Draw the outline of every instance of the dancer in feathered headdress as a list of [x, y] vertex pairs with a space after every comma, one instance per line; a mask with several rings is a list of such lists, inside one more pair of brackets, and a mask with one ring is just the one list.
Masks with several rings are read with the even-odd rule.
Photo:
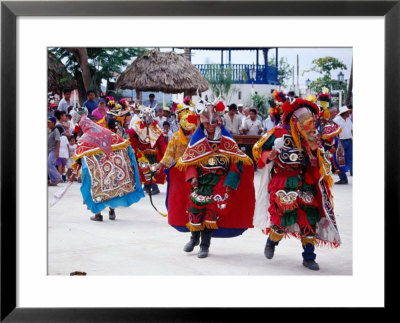
[[286, 100], [286, 96], [284, 92], [276, 90], [275, 89], [272, 93], [272, 99], [269, 103], [271, 107], [269, 110], [269, 116], [264, 120], [263, 125], [265, 132], [269, 131], [274, 127], [282, 123], [281, 118], [281, 117], [283, 113], [282, 106]]
[[253, 147], [253, 156], [258, 162], [259, 167], [263, 169], [257, 200], [253, 224], [263, 230], [268, 237], [265, 249], [265, 255], [269, 260], [273, 257], [275, 248], [281, 239], [287, 235], [292, 235], [302, 240], [303, 250], [303, 265], [313, 270], [318, 270], [319, 266], [315, 261], [314, 246], [318, 244], [328, 244], [335, 247], [340, 246], [340, 237], [336, 225], [330, 188], [332, 184], [330, 161], [325, 156], [323, 149], [319, 147], [316, 131], [316, 120], [319, 115], [319, 108], [315, 103], [299, 98], [291, 99], [284, 103], [282, 120], [284, 125], [275, 127], [261, 138]]
[[139, 167], [141, 181], [142, 181], [144, 190], [149, 194], [154, 195], [160, 193], [159, 189], [157, 184], [165, 184], [165, 174], [160, 172], [159, 174], [154, 175], [157, 165], [163, 157], [166, 147], [162, 130], [155, 119], [155, 108], [152, 108], [144, 106], [139, 106], [140, 111], [138, 117], [133, 119], [130, 124], [130, 128], [126, 130], [126, 133], [130, 138], [131, 145], [135, 152]]
[[[318, 99], [320, 112], [318, 122], [318, 134], [321, 143], [325, 151], [326, 156], [330, 160], [332, 169], [332, 173], [339, 172], [342, 167], [342, 161], [344, 160], [343, 149], [338, 138], [339, 134], [341, 133], [342, 129], [331, 120], [330, 116], [330, 112], [328, 109], [330, 101], [330, 97], [329, 90], [323, 86], [322, 91], [323, 92], [318, 95]], [[317, 98], [315, 96], [307, 98], [311, 101], [316, 102]]]
[[187, 208], [187, 213], [172, 223], [176, 227], [183, 231], [189, 229], [191, 236], [190, 241], [184, 246], [184, 251], [191, 252], [196, 245], [200, 244], [199, 258], [207, 257], [212, 236], [217, 237], [232, 237], [242, 234], [247, 228], [252, 227], [251, 223], [255, 200], [253, 183], [254, 171], [252, 160], [242, 152], [230, 134], [222, 124], [221, 114], [225, 109], [223, 102], [218, 99], [214, 102], [199, 102], [197, 109], [200, 120], [200, 124], [192, 136], [190, 142], [182, 156], [177, 163], [178, 169], [185, 171], [185, 179], [192, 186]]
[[185, 97], [182, 104], [175, 103], [172, 105], [172, 109], [177, 116], [179, 124], [178, 131], [174, 132], [171, 137], [163, 157], [156, 168], [156, 173], [164, 172], [167, 176], [167, 184], [166, 206], [168, 210], [168, 223], [173, 226], [181, 217], [187, 217], [186, 210], [186, 205], [190, 192], [190, 184], [186, 183], [185, 178], [185, 173], [174, 166], [178, 160], [183, 154], [190, 141], [191, 138], [196, 129], [198, 122], [198, 118], [195, 111], [195, 106], [189, 97]]

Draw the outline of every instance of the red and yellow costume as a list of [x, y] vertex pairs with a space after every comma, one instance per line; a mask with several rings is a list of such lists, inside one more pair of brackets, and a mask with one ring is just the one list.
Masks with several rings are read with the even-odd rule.
[[[257, 198], [256, 209], [254, 217], [254, 225], [262, 229], [264, 233], [269, 234], [267, 245], [276, 245], [285, 235], [291, 235], [301, 239], [304, 248], [308, 248], [303, 257], [315, 259], [313, 252], [315, 244], [328, 244], [335, 247], [340, 246], [340, 237], [336, 225], [331, 190], [332, 181], [330, 163], [321, 147], [312, 151], [310, 142], [315, 136], [315, 119], [319, 113], [318, 106], [312, 102], [298, 98], [291, 102], [287, 101], [283, 106], [283, 125], [274, 128], [260, 139], [253, 147], [253, 155], [260, 168], [264, 168]], [[278, 151], [277, 157], [272, 160], [267, 159], [273, 149]], [[308, 129], [305, 125], [310, 118], [314, 118], [314, 125]], [[310, 139], [298, 129], [310, 131]]]
[[186, 171], [185, 177], [187, 182], [195, 176], [198, 180], [198, 187], [193, 190], [190, 196], [186, 214], [180, 214], [180, 218], [173, 219], [176, 226], [185, 224], [190, 231], [200, 231], [206, 228], [215, 230], [212, 236], [219, 237], [232, 237], [242, 233], [248, 228], [252, 227], [252, 219], [255, 201], [254, 184], [253, 186], [254, 172], [252, 160], [240, 150], [237, 144], [222, 124], [218, 129], [219, 135], [213, 140], [207, 139], [203, 126], [199, 125], [188, 146], [177, 164], [178, 168]]
[[[149, 184], [155, 165], [162, 159], [166, 148], [162, 130], [158, 125], [156, 120], [153, 120], [151, 114], [153, 113], [153, 109], [142, 106], [139, 108], [143, 116], [140, 118], [133, 119], [130, 125], [131, 128], [126, 130], [126, 132], [129, 136], [131, 145], [135, 153], [139, 168], [141, 182], [145, 184]], [[165, 174], [161, 172], [153, 177], [153, 181], [158, 184], [165, 184]]]

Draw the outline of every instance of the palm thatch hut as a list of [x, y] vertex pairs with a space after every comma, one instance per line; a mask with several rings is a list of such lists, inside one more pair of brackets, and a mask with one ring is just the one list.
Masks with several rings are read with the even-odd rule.
[[48, 91], [52, 91], [55, 93], [62, 93], [63, 88], [69, 88], [73, 89], [77, 88], [76, 82], [71, 74], [67, 72], [65, 66], [59, 61], [56, 58], [52, 53], [48, 52]]
[[200, 92], [206, 91], [209, 87], [207, 80], [203, 77], [198, 69], [186, 58], [184, 54], [178, 54], [174, 52], [160, 52], [156, 50], [152, 50], [151, 52], [139, 57], [121, 74], [116, 83], [116, 88], [125, 89], [134, 89], [137, 91], [159, 91], [173, 94], [185, 92], [185, 94], [195, 94], [197, 90]]

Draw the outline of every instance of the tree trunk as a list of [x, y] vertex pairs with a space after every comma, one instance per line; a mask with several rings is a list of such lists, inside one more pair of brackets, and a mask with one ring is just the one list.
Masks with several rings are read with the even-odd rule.
[[82, 106], [83, 102], [87, 101], [86, 100], [86, 92], [83, 80], [82, 75], [81, 73], [76, 73], [75, 76], [75, 78], [77, 85], [79, 100], [79, 105]]
[[85, 90], [85, 92], [89, 90], [90, 88], [91, 82], [91, 78], [92, 78], [89, 66], [88, 59], [87, 48], [66, 48], [64, 49], [70, 52], [74, 55], [78, 62], [82, 72], [82, 77]]

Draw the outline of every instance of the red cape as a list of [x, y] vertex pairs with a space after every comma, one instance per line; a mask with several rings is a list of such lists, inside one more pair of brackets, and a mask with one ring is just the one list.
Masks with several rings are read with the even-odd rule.
[[[213, 232], [213, 237], [231, 237], [236, 236], [242, 233], [248, 228], [253, 228], [252, 224], [255, 206], [254, 171], [253, 165], [244, 165], [240, 183], [237, 190], [230, 190], [226, 211], [222, 213], [217, 222], [219, 229]], [[191, 192], [189, 183], [185, 182], [185, 173], [179, 170], [175, 167], [169, 168], [169, 181], [167, 197], [168, 201], [168, 223], [180, 231], [187, 232], [186, 224], [190, 221], [186, 212], [188, 199]]]

